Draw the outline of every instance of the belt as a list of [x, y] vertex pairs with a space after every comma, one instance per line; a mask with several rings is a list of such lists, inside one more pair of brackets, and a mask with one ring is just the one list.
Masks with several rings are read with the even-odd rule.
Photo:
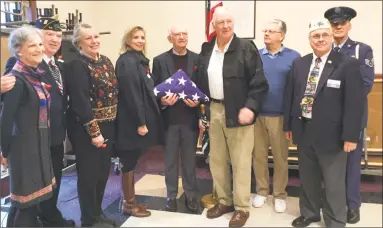
[[300, 119], [307, 123], [309, 123], [313, 120], [311, 118], [307, 118], [302, 116], [301, 118], [300, 116]]
[[217, 103], [224, 104], [224, 100], [219, 100], [212, 98], [210, 98], [211, 101], [215, 103]]

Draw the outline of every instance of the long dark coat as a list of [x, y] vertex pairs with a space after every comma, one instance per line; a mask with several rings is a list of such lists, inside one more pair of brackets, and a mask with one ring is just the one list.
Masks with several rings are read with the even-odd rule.
[[[142, 149], [146, 149], [151, 146], [163, 144], [161, 116], [158, 104], [153, 91], [154, 87], [154, 83], [151, 76], [149, 65], [149, 61], [145, 56], [138, 52], [134, 51], [128, 51], [119, 57], [116, 63], [116, 72], [119, 88], [119, 95], [117, 116], [116, 125], [116, 146], [117, 154], [122, 151]], [[148, 133], [144, 136], [140, 136], [137, 132], [138, 126], [146, 125], [148, 129]]]

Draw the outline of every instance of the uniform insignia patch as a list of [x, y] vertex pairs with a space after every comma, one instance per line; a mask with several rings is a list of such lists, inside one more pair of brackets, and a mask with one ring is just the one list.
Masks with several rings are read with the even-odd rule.
[[369, 60], [370, 59], [365, 59], [365, 64], [371, 67], [375, 66], [374, 65], [373, 59]]

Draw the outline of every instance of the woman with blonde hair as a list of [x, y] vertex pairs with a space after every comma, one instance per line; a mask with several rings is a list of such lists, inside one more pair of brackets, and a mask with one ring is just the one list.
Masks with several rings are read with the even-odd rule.
[[120, 55], [116, 63], [116, 74], [119, 86], [119, 105], [117, 113], [116, 128], [116, 152], [120, 159], [123, 174], [122, 179], [123, 204], [122, 209], [123, 213], [138, 217], [147, 217], [151, 214], [144, 205], [137, 204], [135, 195], [134, 180], [134, 170], [141, 153], [146, 149], [151, 146], [157, 145], [162, 143], [161, 134], [161, 124], [160, 111], [153, 91], [154, 87], [154, 83], [152, 79], [149, 64], [149, 59], [145, 58], [146, 42], [145, 32], [143, 28], [139, 26], [135, 26], [126, 33], [123, 37]]

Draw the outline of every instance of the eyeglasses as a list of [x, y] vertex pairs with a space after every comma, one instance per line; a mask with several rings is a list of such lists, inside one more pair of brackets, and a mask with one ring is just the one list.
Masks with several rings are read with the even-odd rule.
[[274, 34], [277, 33], [282, 33], [274, 30], [271, 30], [265, 29], [261, 31], [264, 33]]
[[182, 32], [180, 33], [173, 33], [172, 35], [177, 38], [180, 38], [182, 36], [183, 37], [187, 37], [188, 35], [188, 33], [186, 32]]
[[321, 36], [323, 39], [328, 39], [332, 36], [330, 34], [326, 33], [322, 34], [316, 34], [312, 36], [310, 36], [310, 38], [316, 41], [320, 40]]

